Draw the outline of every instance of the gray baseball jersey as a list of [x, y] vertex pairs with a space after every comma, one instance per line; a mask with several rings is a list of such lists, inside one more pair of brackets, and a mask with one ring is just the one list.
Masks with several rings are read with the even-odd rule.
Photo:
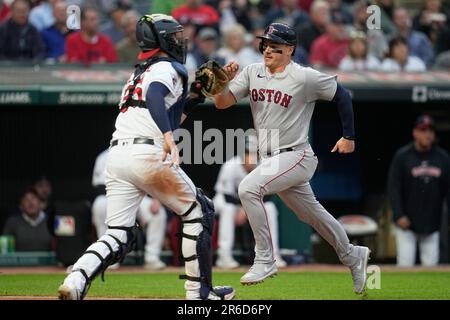
[[[249, 95], [254, 124], [258, 134], [259, 149], [263, 154], [268, 151], [272, 152], [284, 148], [295, 147], [308, 142], [309, 125], [313, 112], [316, 100], [332, 100], [337, 88], [336, 75], [330, 76], [310, 68], [291, 62], [282, 73], [270, 74], [263, 63], [257, 63], [249, 65], [234, 79], [230, 83], [229, 88], [237, 101]], [[275, 138], [278, 132], [279, 139]]]

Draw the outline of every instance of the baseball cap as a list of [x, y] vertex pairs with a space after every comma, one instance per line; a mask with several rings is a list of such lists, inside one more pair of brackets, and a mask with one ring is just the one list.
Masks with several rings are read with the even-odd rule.
[[198, 38], [201, 40], [215, 40], [218, 38], [218, 34], [216, 30], [212, 28], [204, 28], [199, 31]]
[[434, 120], [431, 116], [427, 115], [420, 115], [416, 120], [415, 124], [415, 128], [420, 129], [430, 129], [434, 130], [435, 128], [435, 124]]

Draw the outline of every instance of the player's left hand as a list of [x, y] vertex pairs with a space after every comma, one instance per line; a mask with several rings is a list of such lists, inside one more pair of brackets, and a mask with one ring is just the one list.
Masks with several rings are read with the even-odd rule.
[[199, 103], [203, 103], [205, 101], [205, 97], [201, 91], [203, 87], [201, 82], [198, 80], [196, 80], [191, 83], [189, 93], [189, 97], [192, 99], [198, 99], [199, 101]]
[[337, 142], [331, 152], [346, 153], [351, 153], [354, 151], [355, 147], [355, 142], [352, 140], [346, 139], [342, 137]]

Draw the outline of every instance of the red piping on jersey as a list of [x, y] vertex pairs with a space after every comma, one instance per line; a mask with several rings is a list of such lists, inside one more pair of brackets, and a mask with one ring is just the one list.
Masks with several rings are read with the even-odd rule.
[[[301, 163], [305, 157], [306, 153], [306, 148], [302, 157], [302, 158], [291, 167], [285, 171], [273, 178], [261, 187], [260, 186], [259, 195], [259, 199], [265, 215], [265, 217], [269, 232], [270, 243], [272, 250], [272, 256], [274, 254], [272, 237], [269, 225], [267, 212], [263, 202], [263, 196], [262, 189], [266, 187], [269, 183], [273, 182], [273, 181], [291, 170]], [[275, 260], [273, 256], [272, 257], [272, 259]]]
[[144, 60], [150, 58], [160, 51], [160, 48], [156, 48], [156, 49], [145, 52], [143, 52], [143, 51], [139, 53], [138, 58], [140, 60]]
[[290, 168], [276, 176], [269, 181], [263, 186], [260, 188], [263, 188], [273, 181], [281, 176], [294, 168], [294, 167], [302, 162], [306, 154], [306, 149], [304, 149], [304, 153], [301, 159]]

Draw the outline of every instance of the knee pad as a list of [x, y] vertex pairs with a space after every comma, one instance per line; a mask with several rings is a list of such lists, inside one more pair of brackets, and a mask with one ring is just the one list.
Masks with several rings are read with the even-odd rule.
[[83, 259], [84, 256], [89, 255], [95, 256], [98, 259], [94, 262], [89, 263], [89, 267], [82, 268], [77, 266], [78, 262], [74, 265], [72, 272], [79, 272], [85, 277], [85, 287], [81, 294], [81, 298], [83, 299], [93, 280], [100, 274], [103, 282], [104, 280], [104, 273], [109, 266], [123, 261], [127, 253], [133, 250], [136, 241], [136, 237], [138, 226], [133, 227], [109, 227], [105, 234], [96, 242], [91, 245], [83, 254], [79, 261]]
[[198, 260], [199, 269], [200, 273], [200, 277], [191, 277], [187, 275], [180, 275], [180, 279], [184, 279], [192, 281], [200, 282], [200, 295], [201, 299], [207, 299], [208, 296], [211, 290], [213, 290], [212, 283], [212, 241], [211, 239], [214, 227], [214, 206], [212, 201], [207, 197], [206, 197], [201, 189], [197, 189], [197, 201], [201, 207], [202, 217], [191, 219], [187, 216], [182, 221], [183, 225], [194, 223], [200, 223], [203, 228], [199, 235], [194, 235], [186, 234], [183, 230], [182, 237], [195, 241], [196, 241], [196, 253], [190, 256], [186, 257], [183, 256], [183, 260], [187, 262], [189, 261]]

